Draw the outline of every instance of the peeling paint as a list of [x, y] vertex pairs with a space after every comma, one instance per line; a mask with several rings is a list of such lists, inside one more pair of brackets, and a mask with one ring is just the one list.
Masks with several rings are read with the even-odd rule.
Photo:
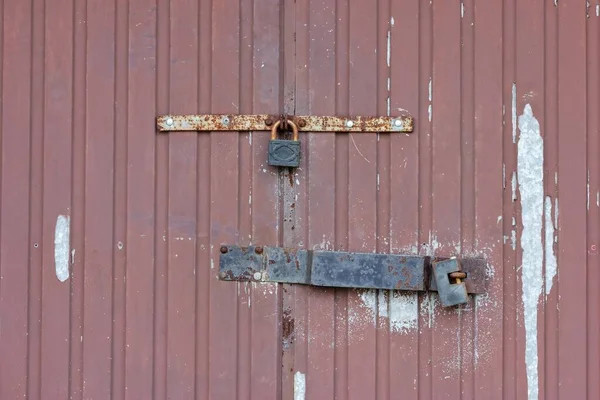
[[60, 282], [65, 282], [69, 277], [69, 267], [70, 245], [70, 217], [65, 215], [58, 215], [55, 227], [54, 253], [55, 263], [55, 272], [57, 277]]
[[460, 9], [461, 18], [465, 17], [464, 16], [464, 3], [461, 2], [461, 11]]
[[544, 250], [542, 244], [542, 216], [544, 204], [543, 172], [543, 155], [544, 147], [538, 120], [534, 117], [531, 107], [528, 103], [524, 108], [523, 114], [519, 116], [518, 124], [520, 133], [518, 144], [517, 164], [518, 168], [518, 180], [522, 212], [522, 221], [523, 229], [521, 235], [522, 261], [521, 271], [522, 275], [522, 298], [523, 304], [526, 341], [525, 348], [525, 358], [527, 375], [528, 399], [538, 399], [538, 361], [537, 322], [538, 302], [543, 287], [542, 274]]
[[305, 374], [300, 372], [301, 371], [297, 371], [294, 375], [294, 400], [305, 400], [306, 396], [306, 378]]
[[429, 103], [428, 110], [428, 118], [430, 123], [432, 120], [432, 78], [430, 77], [428, 85], [428, 98], [430, 105]]
[[552, 212], [552, 200], [550, 196], [547, 196], [545, 203], [545, 256], [546, 263], [545, 268], [545, 295], [547, 296], [551, 291], [553, 284], [553, 280], [557, 273], [557, 261], [554, 252], [554, 242], [555, 226], [553, 225]]
[[393, 27], [395, 23], [394, 17], [391, 17], [390, 22], [391, 26]]

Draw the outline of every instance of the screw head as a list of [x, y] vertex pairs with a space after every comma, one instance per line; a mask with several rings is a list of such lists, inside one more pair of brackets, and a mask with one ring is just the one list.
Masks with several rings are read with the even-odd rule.
[[259, 246], [255, 248], [255, 253], [258, 254], [262, 254], [263, 252], [263, 248], [260, 246]]
[[220, 278], [222, 279], [226, 278], [226, 273], [224, 272], [220, 272], [219, 275]]
[[227, 246], [222, 246], [220, 248], [220, 252], [223, 254], [225, 254], [229, 251], [228, 250]]
[[166, 123], [168, 126], [172, 126], [174, 122], [172, 118], [168, 118], [166, 121]]
[[394, 126], [397, 127], [401, 127], [402, 123], [402, 121], [398, 119], [397, 118], [394, 122]]
[[222, 124], [227, 125], [228, 125], [230, 121], [228, 117], [223, 117], [222, 120]]
[[265, 125], [267, 126], [271, 126], [273, 124], [273, 120], [269, 118], [265, 120]]
[[301, 127], [305, 127], [306, 125], [306, 121], [302, 119], [301, 118], [298, 122], [298, 126]]
[[263, 275], [259, 272], [255, 272], [253, 276], [254, 280], [258, 281], [261, 280], [262, 276]]
[[350, 128], [353, 127], [354, 124], [353, 121], [349, 120], [347, 121], [346, 122], [346, 127]]

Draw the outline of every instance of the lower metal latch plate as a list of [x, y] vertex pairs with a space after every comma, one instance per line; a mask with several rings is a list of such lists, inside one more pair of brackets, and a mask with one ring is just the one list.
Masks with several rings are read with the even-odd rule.
[[276, 247], [222, 245], [220, 251], [219, 279], [226, 281], [256, 281], [300, 284], [327, 287], [402, 290], [409, 291], [438, 291], [443, 306], [451, 306], [468, 302], [468, 294], [485, 294], [485, 277], [486, 261], [482, 258], [454, 258], [444, 259], [421, 256], [394, 254], [357, 253], [348, 252], [295, 249]]

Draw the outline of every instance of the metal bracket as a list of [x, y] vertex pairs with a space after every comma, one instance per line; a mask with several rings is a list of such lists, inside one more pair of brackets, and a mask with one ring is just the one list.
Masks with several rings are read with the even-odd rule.
[[408, 115], [393, 117], [378, 116], [376, 117], [356, 116], [345, 117], [335, 116], [283, 116], [265, 114], [253, 115], [209, 114], [203, 115], [162, 115], [157, 118], [157, 127], [160, 132], [179, 131], [269, 131], [274, 123], [279, 120], [287, 120], [295, 123], [300, 131], [311, 132], [367, 132], [382, 133], [389, 132], [412, 133], [414, 124], [413, 117]]
[[485, 277], [486, 261], [482, 258], [442, 259], [410, 255], [362, 253], [297, 249], [274, 247], [223, 245], [221, 249], [219, 279], [226, 281], [245, 281], [291, 283], [326, 287], [380, 289], [416, 291], [438, 291], [443, 306], [451, 306], [468, 302], [468, 293], [475, 294], [485, 293]]

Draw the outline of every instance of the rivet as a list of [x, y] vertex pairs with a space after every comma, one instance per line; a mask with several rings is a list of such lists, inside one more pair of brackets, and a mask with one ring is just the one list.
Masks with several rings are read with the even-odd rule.
[[353, 121], [349, 120], [347, 121], [346, 122], [346, 127], [351, 128], [352, 128], [354, 124]]
[[174, 122], [172, 118], [168, 118], [166, 121], [166, 123], [168, 126], [172, 126]]
[[223, 254], [225, 254], [229, 251], [228, 250], [227, 246], [222, 246], [220, 248], [220, 252]]
[[224, 125], [228, 125], [230, 121], [228, 117], [224, 117], [222, 118], [222, 122]]
[[305, 127], [306, 125], [306, 121], [302, 119], [301, 118], [298, 122], [298, 126], [301, 127]]
[[394, 126], [399, 127], [402, 125], [402, 121], [398, 119], [397, 118], [394, 122]]
[[271, 126], [273, 124], [273, 120], [269, 118], [265, 120], [265, 125], [267, 126]]
[[259, 272], [255, 272], [253, 276], [254, 278], [254, 280], [261, 280], [262, 276], [263, 275]]
[[223, 279], [226, 277], [226, 273], [224, 272], [220, 272], [219, 275], [220, 278]]

